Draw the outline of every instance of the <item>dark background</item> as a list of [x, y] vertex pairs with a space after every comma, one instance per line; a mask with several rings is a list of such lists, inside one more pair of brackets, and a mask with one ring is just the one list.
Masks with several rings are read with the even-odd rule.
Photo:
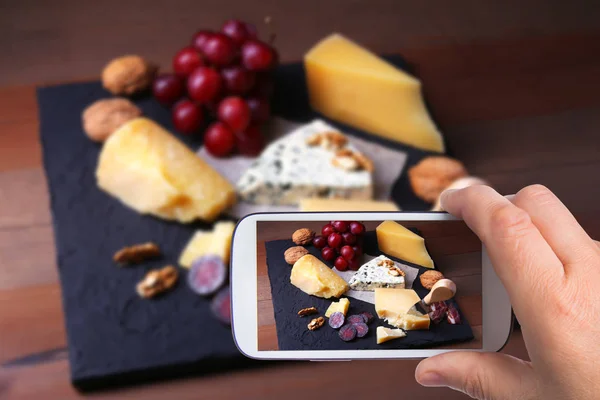
[[[35, 85], [98, 78], [102, 68], [109, 59], [128, 53], [139, 53], [169, 68], [171, 56], [200, 28], [218, 28], [223, 20], [232, 16], [259, 23], [266, 14], [275, 19], [282, 61], [299, 60], [312, 43], [336, 30], [381, 53], [401, 52], [424, 82], [424, 91], [452, 151], [474, 174], [486, 178], [503, 194], [513, 193], [528, 184], [541, 183], [556, 191], [596, 240], [600, 233], [600, 3], [591, 1], [456, 1], [434, 0], [422, 2], [404, 0], [310, 1], [249, 1], [245, 0], [168, 2], [138, 1], [0, 1], [0, 363], [13, 358], [66, 345], [46, 185], [41, 167]], [[158, 398], [173, 397], [238, 398], [242, 387], [247, 398], [283, 397], [290, 398], [332, 398], [355, 396], [398, 397], [387, 388], [402, 375], [405, 398], [464, 398], [445, 389], [422, 389], [412, 379], [417, 361], [364, 361], [348, 363], [311, 363], [183, 380], [136, 388], [101, 396]], [[67, 360], [61, 360], [15, 368], [0, 368], [0, 398], [46, 397], [67, 398], [77, 395], [70, 386]], [[527, 357], [519, 330], [504, 350], [510, 354]], [[318, 377], [361, 377], [359, 388], [351, 385], [330, 385]]]

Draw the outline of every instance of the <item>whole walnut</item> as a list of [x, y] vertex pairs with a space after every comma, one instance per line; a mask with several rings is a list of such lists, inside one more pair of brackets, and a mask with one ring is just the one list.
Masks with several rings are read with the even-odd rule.
[[459, 161], [445, 156], [431, 156], [423, 159], [417, 164], [409, 169], [408, 174], [411, 186], [416, 196], [429, 203], [434, 203], [437, 199], [441, 192], [457, 179], [468, 175], [467, 171], [463, 164]]
[[149, 88], [157, 72], [157, 67], [148, 62], [141, 57], [136, 55], [128, 55], [114, 59], [107, 64], [102, 72], [102, 82], [104, 88], [113, 94], [118, 95], [131, 95], [135, 93], [144, 91]]
[[119, 98], [104, 99], [94, 102], [85, 109], [82, 114], [82, 120], [84, 131], [91, 140], [98, 142], [103, 142], [122, 125], [129, 121], [142, 115], [142, 111], [133, 103], [127, 99]]

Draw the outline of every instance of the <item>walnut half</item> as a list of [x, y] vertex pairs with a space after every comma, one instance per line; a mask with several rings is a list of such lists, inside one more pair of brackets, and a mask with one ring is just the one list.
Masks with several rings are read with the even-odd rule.
[[126, 247], [116, 252], [113, 257], [114, 261], [120, 264], [136, 264], [144, 261], [148, 259], [155, 258], [159, 257], [161, 253], [159, 248], [157, 244], [150, 242], [145, 243], [133, 245], [133, 246]]
[[166, 291], [174, 286], [178, 279], [178, 272], [176, 268], [170, 265], [161, 269], [149, 271], [144, 278], [144, 279], [137, 284], [136, 289], [139, 296], [143, 298], [150, 298]]
[[323, 317], [319, 317], [312, 320], [311, 321], [307, 326], [309, 330], [313, 331], [318, 329], [323, 326], [325, 321]]

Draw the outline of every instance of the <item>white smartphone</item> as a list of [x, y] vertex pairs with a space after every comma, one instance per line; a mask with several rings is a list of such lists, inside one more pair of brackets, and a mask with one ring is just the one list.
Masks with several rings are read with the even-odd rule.
[[508, 296], [493, 268], [480, 240], [463, 222], [445, 213], [379, 212], [258, 213], [247, 216], [238, 223], [233, 237], [231, 256], [232, 328], [235, 342], [241, 352], [253, 359], [341, 360], [395, 358], [422, 358], [455, 350], [498, 351], [506, 344], [512, 329], [512, 311]]

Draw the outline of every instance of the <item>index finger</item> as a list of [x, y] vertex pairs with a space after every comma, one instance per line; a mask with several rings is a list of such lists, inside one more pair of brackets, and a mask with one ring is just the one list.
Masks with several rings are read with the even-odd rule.
[[533, 223], [528, 213], [518, 207], [488, 186], [478, 185], [454, 191], [444, 192], [441, 200], [444, 210], [463, 220], [483, 242], [497, 274], [507, 290], [516, 313], [520, 314], [519, 310], [525, 311], [530, 303], [530, 298], [543, 296], [545, 288], [560, 280], [564, 273], [561, 262]]

